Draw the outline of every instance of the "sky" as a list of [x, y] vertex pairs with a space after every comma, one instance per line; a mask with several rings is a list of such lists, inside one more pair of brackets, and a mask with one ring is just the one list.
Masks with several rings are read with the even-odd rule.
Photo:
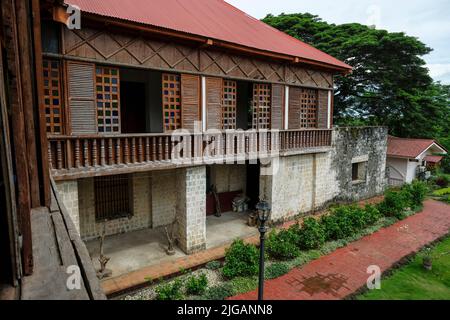
[[417, 37], [428, 46], [434, 49], [432, 53], [424, 57], [430, 71], [430, 75], [436, 80], [446, 84], [450, 84], [450, 1], [446, 0], [365, 0], [282, 0], [225, 0], [228, 2], [256, 18], [261, 19], [269, 13], [276, 15], [283, 13], [302, 13], [307, 12], [318, 15], [325, 21], [338, 24], [356, 22], [368, 25], [375, 25], [379, 29], [384, 29], [394, 33], [402, 31], [409, 35]]

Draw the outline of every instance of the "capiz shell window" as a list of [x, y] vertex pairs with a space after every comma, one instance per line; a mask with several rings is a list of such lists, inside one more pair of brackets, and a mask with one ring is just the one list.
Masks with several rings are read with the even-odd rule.
[[115, 68], [96, 66], [96, 95], [97, 117], [98, 133], [120, 133], [120, 86], [119, 69]]

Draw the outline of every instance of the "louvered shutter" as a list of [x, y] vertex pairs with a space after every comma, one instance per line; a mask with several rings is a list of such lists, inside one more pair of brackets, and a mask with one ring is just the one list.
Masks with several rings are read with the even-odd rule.
[[206, 108], [207, 118], [206, 116], [207, 124], [207, 129], [221, 129], [221, 116], [222, 86], [222, 78], [215, 78], [207, 77], [206, 80]]
[[326, 90], [319, 90], [318, 95], [318, 107], [317, 118], [318, 116], [317, 123], [317, 127], [320, 128], [327, 128], [328, 124], [328, 91]]
[[283, 119], [284, 99], [285, 89], [283, 85], [275, 84], [272, 85], [271, 118], [271, 129], [275, 129], [282, 130], [283, 128]]
[[94, 64], [74, 62], [66, 62], [68, 86], [68, 101], [70, 113], [71, 132], [75, 135], [80, 134], [97, 134], [97, 121], [95, 104], [94, 81], [95, 68]]
[[300, 121], [301, 99], [301, 89], [297, 87], [290, 87], [289, 92], [289, 108], [288, 113], [289, 111], [288, 122], [288, 129], [300, 129]]
[[199, 113], [200, 105], [200, 77], [193, 75], [181, 74], [181, 98], [182, 108], [181, 112], [182, 118], [182, 126], [184, 129], [193, 130], [195, 121], [199, 121], [200, 117], [200, 111]]

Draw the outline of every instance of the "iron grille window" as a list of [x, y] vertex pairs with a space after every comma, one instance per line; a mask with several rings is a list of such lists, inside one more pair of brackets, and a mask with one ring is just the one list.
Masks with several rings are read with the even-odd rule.
[[132, 196], [132, 191], [130, 187], [130, 175], [116, 175], [118, 176], [96, 177], [94, 179], [95, 207], [96, 211], [96, 221], [102, 221], [115, 219], [132, 216], [131, 202]]

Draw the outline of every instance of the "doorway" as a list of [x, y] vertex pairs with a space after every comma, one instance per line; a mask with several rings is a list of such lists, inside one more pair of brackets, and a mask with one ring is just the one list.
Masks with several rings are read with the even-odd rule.
[[251, 164], [247, 161], [246, 168], [247, 166], [247, 183], [246, 181], [247, 189], [247, 195], [250, 199], [248, 205], [251, 210], [255, 209], [256, 205], [259, 201], [260, 189], [260, 163], [255, 164]]
[[145, 93], [146, 88], [145, 83], [126, 81], [121, 82], [121, 133], [146, 133], [146, 91]]

